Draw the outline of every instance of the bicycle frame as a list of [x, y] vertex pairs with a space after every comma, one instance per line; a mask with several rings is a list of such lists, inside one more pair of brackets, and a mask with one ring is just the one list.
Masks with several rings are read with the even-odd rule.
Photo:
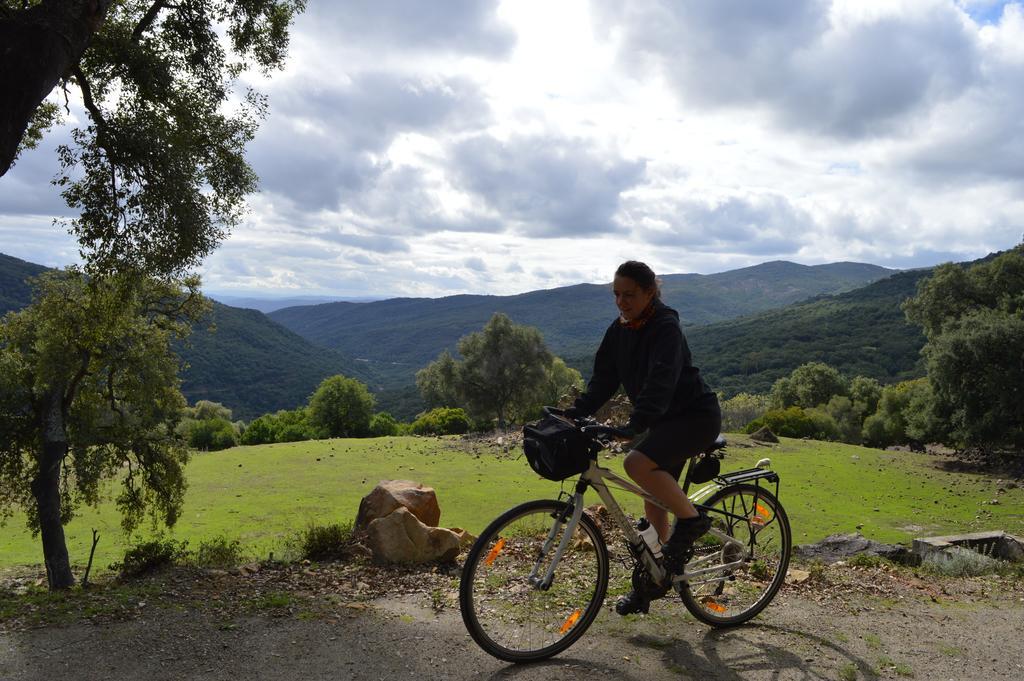
[[[627, 518], [608, 487], [610, 483], [664, 509], [668, 510], [661, 502], [639, 487], [592, 461], [588, 469], [581, 476], [572, 495], [572, 514], [568, 521], [561, 517], [554, 523], [528, 579], [536, 588], [547, 589], [552, 583], [554, 573], [575, 531], [583, 512], [583, 494], [588, 486], [595, 489], [615, 523], [620, 529], [631, 545], [639, 549], [638, 554], [655, 582], [663, 583], [667, 572], [658, 562]], [[743, 543], [713, 527], [708, 534], [715, 536], [722, 542], [723, 547], [732, 546], [738, 549], [738, 559], [732, 562], [705, 567], [708, 562], [713, 562], [713, 556], [701, 557], [688, 563], [682, 574], [672, 576], [671, 582], [678, 590], [683, 582], [696, 584], [719, 579], [714, 577], [698, 581], [694, 579], [713, 573], [721, 572], [741, 566], [748, 555], [748, 549]], [[743, 517], [717, 509], [700, 506], [699, 501], [708, 497], [724, 486], [712, 481], [689, 497], [698, 507], [711, 512], [746, 521]], [[542, 562], [551, 550], [561, 522], [566, 522], [566, 527], [555, 553], [543, 577], [538, 575]]]

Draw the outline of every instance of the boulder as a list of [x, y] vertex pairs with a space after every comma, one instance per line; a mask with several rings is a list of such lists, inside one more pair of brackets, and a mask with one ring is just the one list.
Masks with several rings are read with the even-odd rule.
[[750, 439], [759, 442], [774, 443], [778, 443], [779, 441], [777, 437], [767, 426], [764, 426], [750, 435]]
[[477, 537], [463, 528], [454, 527], [449, 529], [459, 538], [460, 548], [469, 548], [476, 541]]
[[795, 546], [794, 555], [800, 558], [808, 560], [819, 560], [825, 563], [831, 563], [847, 559], [857, 554], [864, 553], [872, 554], [898, 563], [913, 564], [920, 560], [908, 548], [900, 545], [883, 544], [866, 538], [858, 532], [853, 534], [832, 534], [816, 544]]
[[367, 542], [376, 561], [398, 563], [417, 563], [454, 560], [460, 551], [460, 537], [449, 529], [430, 527], [423, 523], [405, 507], [399, 507], [387, 516], [375, 519], [369, 523]]
[[361, 500], [354, 527], [356, 531], [365, 531], [373, 521], [387, 516], [400, 507], [404, 507], [423, 523], [431, 527], [437, 527], [440, 517], [440, 510], [434, 489], [413, 481], [403, 480], [383, 480], [366, 496]]

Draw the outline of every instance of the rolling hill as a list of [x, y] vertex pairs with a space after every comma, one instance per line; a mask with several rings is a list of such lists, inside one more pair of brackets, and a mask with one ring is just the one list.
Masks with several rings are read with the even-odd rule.
[[[460, 295], [437, 299], [402, 298], [360, 303], [342, 302], [286, 308], [269, 314], [215, 303], [211, 319], [197, 324], [189, 343], [178, 350], [189, 367], [183, 373], [183, 391], [190, 402], [206, 398], [232, 407], [236, 417], [248, 420], [260, 414], [303, 404], [322, 378], [339, 372], [367, 383], [378, 396], [378, 408], [408, 420], [424, 407], [414, 386], [414, 374], [445, 349], [453, 350], [459, 337], [480, 329], [494, 312], [504, 312], [517, 322], [539, 327], [549, 347], [586, 376], [590, 370], [593, 352], [615, 311], [607, 285], [584, 284], [511, 296]], [[924, 341], [919, 331], [906, 323], [899, 307], [929, 270], [898, 272], [852, 262], [809, 267], [786, 262], [772, 262], [713, 275], [677, 274], [662, 277], [664, 300], [679, 310], [696, 360], [713, 387], [730, 395], [742, 391], [767, 391], [775, 380], [807, 360], [825, 361], [851, 376], [859, 374], [889, 381], [920, 375], [919, 350]], [[0, 300], [12, 310], [27, 304], [31, 295], [23, 279], [46, 269], [8, 256], [0, 256]]]
[[811, 361], [824, 361], [850, 377], [861, 375], [875, 378], [884, 383], [924, 376], [919, 352], [925, 341], [920, 328], [907, 322], [900, 306], [903, 301], [915, 294], [917, 283], [931, 273], [931, 268], [898, 273], [859, 289], [832, 296], [823, 296], [779, 309], [687, 330], [687, 336], [696, 362], [712, 387], [730, 396], [738, 392], [767, 392], [775, 380], [788, 374], [799, 365]]
[[301, 406], [324, 378], [336, 374], [354, 377], [372, 387], [377, 383], [367, 368], [335, 351], [318, 347], [269, 319], [262, 312], [215, 303], [210, 318], [196, 325], [186, 345], [176, 349], [187, 367], [182, 373], [182, 391], [191, 403], [203, 399], [219, 402], [233, 409], [234, 417], [249, 421], [260, 414]]
[[[495, 312], [504, 312], [517, 323], [539, 327], [550, 349], [567, 359], [590, 356], [615, 311], [608, 285], [582, 284], [509, 296], [458, 295], [441, 298], [399, 298], [367, 303], [335, 303], [287, 308], [272, 312], [268, 316], [315, 344], [337, 349], [346, 355], [368, 361], [387, 389], [411, 384], [415, 373], [446, 349], [454, 351], [458, 338], [480, 329]], [[662, 276], [663, 300], [680, 311], [685, 329], [786, 305], [815, 295], [850, 290], [886, 276], [893, 271], [872, 265], [852, 263], [806, 266], [788, 262], [774, 262], [713, 275], [679, 274]]]
[[[271, 320], [259, 311], [230, 307], [216, 302], [210, 317], [197, 323], [187, 343], [179, 346], [176, 350], [188, 366], [182, 373], [182, 391], [191, 404], [201, 399], [220, 402], [233, 409], [234, 417], [249, 420], [263, 413], [293, 408], [304, 403], [323, 378], [340, 373], [357, 378], [373, 388], [379, 384], [368, 367], [335, 351], [316, 346]], [[31, 289], [25, 280], [48, 269], [0, 253], [0, 312], [20, 309], [31, 302]]]
[[31, 302], [32, 289], [26, 280], [45, 272], [48, 268], [0, 253], [0, 316], [9, 311], [17, 310]]

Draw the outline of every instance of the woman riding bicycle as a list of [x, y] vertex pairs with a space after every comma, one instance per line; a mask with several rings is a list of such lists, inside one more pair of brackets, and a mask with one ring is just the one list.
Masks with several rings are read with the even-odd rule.
[[[595, 413], [622, 385], [633, 407], [626, 431], [635, 434], [647, 433], [632, 446], [624, 462], [625, 471], [639, 486], [662, 502], [678, 518], [670, 535], [667, 511], [658, 506], [645, 501], [645, 514], [664, 543], [662, 550], [669, 571], [681, 575], [696, 540], [710, 529], [711, 521], [705, 514], [699, 514], [678, 484], [686, 460], [707, 449], [720, 434], [721, 414], [716, 394], [710, 390], [691, 361], [691, 354], [679, 324], [678, 313], [660, 301], [660, 289], [654, 272], [643, 262], [627, 261], [617, 268], [612, 289], [621, 316], [608, 327], [595, 358], [593, 374], [586, 390], [565, 414], [575, 419]], [[647, 598], [634, 590], [616, 604], [617, 612], [622, 615], [649, 610]]]

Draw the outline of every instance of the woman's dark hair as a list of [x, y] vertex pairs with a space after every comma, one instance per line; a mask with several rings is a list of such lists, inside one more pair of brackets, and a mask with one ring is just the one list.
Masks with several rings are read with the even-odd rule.
[[646, 291], [655, 290], [655, 298], [660, 298], [661, 293], [659, 283], [653, 270], [643, 262], [630, 260], [621, 264], [615, 272], [615, 276], [622, 276], [633, 280], [639, 286]]

